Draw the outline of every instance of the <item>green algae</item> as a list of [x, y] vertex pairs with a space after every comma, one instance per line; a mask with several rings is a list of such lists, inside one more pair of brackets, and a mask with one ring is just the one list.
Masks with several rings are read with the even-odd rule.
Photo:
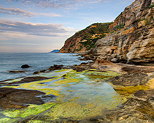
[[[116, 72], [111, 71], [103, 72], [97, 71], [94, 69], [92, 70], [86, 70], [81, 72], [77, 72], [74, 70], [71, 71], [64, 75], [65, 78], [67, 79], [71, 79], [74, 78], [79, 80], [80, 81], [84, 80], [84, 78], [80, 76], [83, 75], [87, 76], [91, 79], [106, 79], [112, 77], [119, 76], [120, 74]], [[69, 84], [69, 80], [68, 81]], [[78, 82], [77, 80], [76, 82]]]
[[71, 70], [71, 71], [65, 74], [64, 77], [68, 79], [69, 77], [70, 79], [78, 77], [78, 74], [82, 72], [76, 72], [75, 70]]
[[97, 106], [93, 104], [80, 105], [80, 104], [73, 102], [68, 102], [60, 104], [57, 105], [50, 111], [45, 114], [46, 115], [53, 118], [54, 119], [58, 119], [64, 117], [64, 118], [68, 117], [66, 118], [71, 118], [75, 120], [78, 120], [90, 117], [98, 116], [98, 115], [102, 114], [102, 106]]
[[18, 82], [23, 78], [17, 78], [19, 79], [15, 79], [6, 81], [8, 83]]
[[0, 121], [0, 123], [14, 123], [16, 120], [15, 119], [7, 118], [1, 118]]
[[44, 88], [44, 85], [42, 84], [37, 83], [33, 82], [35, 83], [25, 83], [18, 86], [14, 86], [14, 88], [17, 88], [28, 89], [41, 91], [45, 93], [46, 93], [46, 95], [52, 94], [58, 96], [59, 95], [59, 91], [55, 90], [51, 88]]
[[55, 84], [65, 84], [75, 82], [79, 82], [79, 79], [69, 79], [71, 78], [67, 79], [61, 80], [55, 82]]
[[70, 83], [74, 83], [75, 81], [75, 83], [80, 82], [84, 79], [80, 77], [81, 72], [80, 74], [80, 72], [76, 72], [75, 70], [70, 70], [70, 71], [65, 74], [66, 75], [60, 76], [65, 78], [64, 79], [54, 82], [54, 84], [65, 84], [66, 85]]
[[17, 118], [21, 117], [24, 118], [32, 115], [36, 115], [41, 113], [47, 110], [56, 105], [55, 103], [45, 103], [47, 104], [37, 105], [31, 105], [24, 109], [14, 110], [7, 110], [3, 112], [4, 115], [12, 118]]
[[45, 121], [40, 120], [31, 120], [26, 123], [50, 123]]
[[109, 77], [119, 76], [120, 74], [116, 72], [110, 71], [103, 72], [97, 71], [84, 71], [85, 75], [101, 75], [106, 77], [110, 76]]
[[28, 89], [41, 91], [45, 93], [46, 93], [46, 95], [52, 94], [58, 96], [59, 95], [59, 91], [55, 90], [51, 88], [46, 88], [46, 87], [43, 83], [51, 82], [51, 81], [55, 79], [48, 79], [46, 80], [37, 81], [29, 83], [24, 83], [17, 86], [10, 86], [13, 88], [17, 88]]
[[[119, 73], [111, 71], [104, 72], [96, 71], [84, 71], [84, 73], [83, 74], [87, 76], [89, 79], [97, 81], [97, 80], [104, 80], [102, 79], [106, 80], [112, 77], [119, 76]], [[99, 82], [100, 81], [98, 81], [98, 82]]]
[[89, 69], [89, 71], [96, 71], [98, 69]]
[[87, 76], [91, 79], [106, 79], [111, 77], [113, 76], [109, 76], [99, 75], [91, 74]]
[[[43, 88], [45, 89], [40, 89], [38, 90], [46, 93], [46, 95], [50, 95], [51, 94], [57, 96], [61, 95], [59, 93], [59, 91], [53, 89], [47, 88]], [[37, 89], [36, 88], [36, 90], [37, 90]]]
[[153, 78], [148, 81], [149, 82], [145, 84], [151, 89], [154, 89], [154, 78]]
[[126, 96], [133, 96], [131, 95], [138, 91], [141, 90], [149, 90], [149, 87], [146, 85], [130, 86], [115, 86], [114, 84], [114, 88], [117, 92], [118, 93], [121, 95]]
[[[51, 110], [49, 112], [45, 113], [45, 115], [52, 118], [53, 120], [63, 118], [70, 118], [74, 120], [82, 120], [87, 118], [99, 116], [103, 115], [103, 110], [107, 108], [102, 104], [92, 104], [94, 103], [80, 104], [73, 101], [75, 100], [69, 102], [65, 102], [57, 105]], [[116, 105], [112, 105], [110, 104], [108, 109], [112, 109], [114, 107], [115, 109]]]
[[40, 76], [49, 77], [61, 77], [67, 73], [73, 71], [72, 69], [60, 69], [62, 70], [57, 70], [47, 73], [41, 73]]
[[68, 71], [73, 71], [70, 69], [62, 69], [60, 70], [55, 70], [54, 72], [60, 73], [58, 72], [64, 72], [70, 70]]

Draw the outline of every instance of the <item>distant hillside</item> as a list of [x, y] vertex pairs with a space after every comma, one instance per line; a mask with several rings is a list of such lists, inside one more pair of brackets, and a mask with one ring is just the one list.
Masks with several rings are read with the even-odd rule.
[[74, 53], [85, 52], [91, 49], [92, 47], [93, 49], [97, 40], [102, 38], [106, 36], [105, 35], [109, 32], [109, 25], [113, 23], [95, 23], [82, 30], [74, 34], [73, 36], [66, 40], [65, 45], [61, 48], [60, 52], [65, 53], [71, 53], [69, 52]]
[[49, 53], [56, 53], [60, 52], [60, 50], [53, 50]]

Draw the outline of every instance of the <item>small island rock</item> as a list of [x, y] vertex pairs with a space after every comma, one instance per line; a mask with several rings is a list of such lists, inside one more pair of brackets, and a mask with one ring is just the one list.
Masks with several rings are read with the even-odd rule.
[[30, 68], [32, 66], [27, 65], [29, 64], [25, 64], [20, 67], [22, 68]]

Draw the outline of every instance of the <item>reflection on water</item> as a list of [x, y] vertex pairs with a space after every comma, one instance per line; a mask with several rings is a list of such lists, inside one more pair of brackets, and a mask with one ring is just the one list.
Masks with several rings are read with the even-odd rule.
[[[24, 83], [14, 87], [15, 88], [23, 88], [28, 89], [39, 90], [44, 92], [48, 95], [52, 94], [57, 96], [55, 102], [54, 101], [55, 105], [52, 109], [51, 107], [44, 112], [41, 113], [42, 116], [47, 116], [51, 118], [49, 120], [64, 117], [62, 118], [82, 119], [95, 116], [102, 115], [103, 110], [117, 108], [115, 107], [123, 103], [123, 98], [114, 90], [110, 84], [105, 81], [108, 76], [114, 76], [117, 74], [116, 73], [107, 72], [109, 73], [92, 71], [94, 72], [76, 72], [73, 70], [62, 70], [58, 71], [55, 71], [51, 73], [45, 74], [41, 74], [41, 76], [54, 77], [53, 79], [47, 80], [38, 81], [30, 83]], [[47, 105], [53, 105], [53, 99], [50, 100], [50, 96], [47, 96], [47, 101]], [[97, 78], [90, 77], [88, 76], [92, 74], [96, 76], [98, 75], [101, 76], [106, 76], [106, 78], [102, 78], [103, 77]], [[36, 115], [41, 115], [36, 113]], [[20, 110], [17, 111], [20, 112]], [[8, 112], [7, 115], [8, 117]]]
[[[68, 87], [63, 88], [62, 91], [62, 92], [65, 96], [64, 95], [64, 100], [67, 101], [73, 98], [76, 98], [76, 101], [81, 104], [92, 103], [98, 105], [98, 104], [102, 104], [103, 101], [103, 105], [106, 105], [106, 107], [110, 108], [111, 105], [115, 105], [114, 106], [119, 103], [120, 103], [121, 99], [121, 98], [115, 91], [112, 87], [112, 86], [107, 83], [103, 82], [105, 83], [95, 83], [97, 84], [93, 83], [93, 84], [89, 82], [90, 83], [82, 83], [71, 85]], [[109, 103], [110, 105], [110, 106], [108, 105]]]

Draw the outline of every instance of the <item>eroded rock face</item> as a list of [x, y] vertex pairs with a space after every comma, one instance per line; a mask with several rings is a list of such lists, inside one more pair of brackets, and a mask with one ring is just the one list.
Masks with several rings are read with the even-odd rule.
[[103, 59], [111, 61], [116, 58], [119, 61], [126, 61], [131, 62], [129, 61], [136, 62], [150, 62], [154, 61], [154, 28], [150, 30], [151, 26], [148, 27], [145, 27], [137, 30], [132, 33], [123, 35], [119, 34], [112, 34], [104, 38], [97, 41], [97, 46], [94, 50], [95, 54], [99, 55], [98, 56], [97, 58], [99, 59]]
[[117, 61], [134, 62], [153, 62], [154, 60], [154, 18], [154, 13], [153, 15], [154, 9], [149, 6], [154, 3], [150, 0], [136, 0], [133, 4], [129, 6], [115, 19], [114, 23], [110, 25], [111, 30], [115, 31], [111, 34], [108, 34], [105, 38], [99, 39], [96, 44], [96, 48], [93, 49], [93, 51], [94, 55], [98, 55], [97, 59], [103, 59], [113, 61], [111, 60], [116, 59]]

